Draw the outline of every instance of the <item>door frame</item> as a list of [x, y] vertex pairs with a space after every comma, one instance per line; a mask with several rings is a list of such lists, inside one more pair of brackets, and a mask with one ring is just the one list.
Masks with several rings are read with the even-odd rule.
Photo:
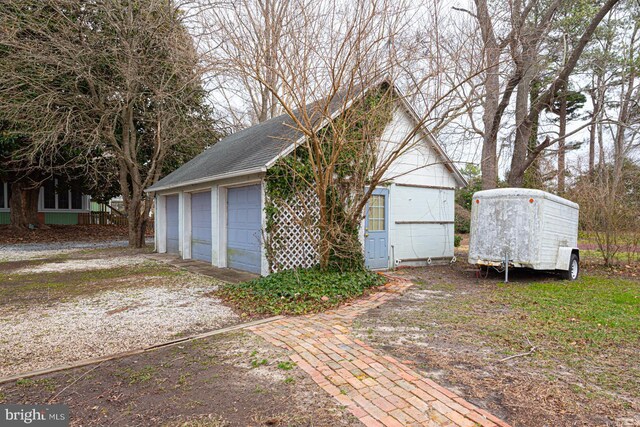
[[[390, 193], [389, 188], [382, 187], [380, 188], [375, 188], [371, 195], [380, 195], [384, 196], [384, 221], [386, 237], [386, 251], [387, 261], [385, 267], [374, 267], [373, 269], [389, 269], [389, 254], [390, 242], [389, 238], [390, 234], [389, 229], [390, 229], [389, 218], [389, 195]], [[363, 225], [363, 232], [364, 241], [363, 246], [365, 261], [365, 266], [368, 268], [372, 268], [367, 263], [367, 238], [369, 219], [369, 201], [368, 201], [365, 208], [365, 217]]]

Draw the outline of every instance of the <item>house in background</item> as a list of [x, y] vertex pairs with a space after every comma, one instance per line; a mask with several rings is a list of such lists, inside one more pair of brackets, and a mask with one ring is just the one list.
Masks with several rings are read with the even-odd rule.
[[[289, 116], [282, 115], [228, 136], [146, 190], [156, 194], [155, 239], [157, 252], [176, 254], [185, 259], [198, 259], [219, 267], [228, 267], [265, 275], [279, 269], [311, 266], [317, 262], [315, 249], [302, 239], [295, 223], [286, 223], [286, 218], [278, 218], [288, 241], [279, 248], [269, 261], [266, 252], [265, 173], [282, 157], [290, 154], [304, 139]], [[382, 269], [403, 265], [413, 266], [429, 264], [432, 260], [454, 257], [454, 190], [467, 184], [465, 179], [426, 129], [421, 128], [421, 132], [413, 137], [412, 148], [401, 155], [387, 172], [391, 184], [376, 189], [369, 203], [361, 232], [366, 264], [370, 269]], [[398, 96], [392, 118], [380, 137], [387, 147], [400, 143], [419, 123], [418, 117], [402, 96]], [[334, 118], [342, 112], [344, 102], [331, 114]]]
[[[57, 180], [53, 179], [47, 181], [41, 186], [38, 203], [38, 218], [45, 224], [53, 224], [74, 225], [79, 223], [79, 214], [88, 213], [91, 209], [91, 205], [90, 196], [85, 195], [78, 191], [69, 189], [60, 192], [56, 192], [56, 188]], [[0, 224], [10, 224], [10, 210], [11, 184], [0, 181]]]

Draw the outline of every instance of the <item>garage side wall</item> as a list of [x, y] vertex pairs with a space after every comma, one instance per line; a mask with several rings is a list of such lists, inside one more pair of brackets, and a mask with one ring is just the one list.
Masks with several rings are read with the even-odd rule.
[[454, 247], [453, 243], [454, 235], [454, 190], [450, 189], [425, 188], [393, 185], [390, 192], [390, 243], [392, 247], [390, 253], [391, 262], [397, 265], [422, 265], [427, 264], [430, 258], [434, 261], [441, 258], [451, 258], [454, 254]]
[[436, 150], [430, 136], [420, 133], [415, 136], [405, 145], [404, 138], [414, 130], [415, 124], [411, 116], [400, 106], [395, 112], [392, 120], [383, 133], [380, 148], [381, 157], [388, 156], [404, 144], [406, 151], [391, 165], [384, 177], [393, 183], [390, 187], [389, 202], [389, 265], [423, 265], [441, 258], [451, 258], [454, 254], [454, 200], [457, 183], [453, 174]]

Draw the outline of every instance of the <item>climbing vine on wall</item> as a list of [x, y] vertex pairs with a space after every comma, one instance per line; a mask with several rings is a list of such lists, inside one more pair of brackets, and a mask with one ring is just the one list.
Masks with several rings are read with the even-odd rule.
[[[323, 255], [318, 248], [325, 244], [327, 260], [323, 267], [342, 270], [358, 270], [364, 267], [362, 247], [358, 237], [362, 213], [354, 212], [355, 202], [363, 196], [365, 186], [369, 184], [368, 178], [376, 164], [380, 137], [392, 117], [393, 109], [390, 101], [390, 88], [385, 85], [375, 90], [371, 90], [361, 99], [353, 104], [350, 108], [317, 132], [314, 139], [300, 145], [289, 155], [282, 158], [266, 173], [266, 252], [272, 271], [283, 269], [281, 251], [300, 250], [303, 254], [293, 254], [290, 259], [300, 258], [304, 267], [310, 262], [308, 256], [314, 256], [312, 262], [317, 263]], [[282, 235], [295, 235], [304, 240], [295, 242], [277, 240]], [[301, 228], [298, 233], [282, 233], [282, 226]], [[320, 179], [325, 180], [323, 187], [317, 184]], [[288, 219], [288, 224], [281, 223], [284, 216]], [[308, 245], [314, 246], [314, 251], [308, 250]], [[325, 209], [319, 213], [321, 203]]]

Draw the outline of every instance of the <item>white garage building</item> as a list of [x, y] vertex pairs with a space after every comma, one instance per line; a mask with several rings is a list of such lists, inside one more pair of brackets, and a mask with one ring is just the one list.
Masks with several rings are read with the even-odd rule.
[[[294, 129], [290, 117], [282, 115], [233, 134], [219, 142], [159, 181], [146, 191], [155, 193], [156, 200], [155, 225], [156, 252], [178, 254], [181, 258], [202, 260], [218, 267], [227, 267], [266, 275], [271, 272], [264, 248], [266, 220], [265, 207], [265, 173], [283, 156], [289, 155], [301, 141], [301, 134]], [[452, 257], [454, 236], [454, 189], [466, 185], [464, 178], [426, 129], [421, 129], [408, 150], [401, 155], [387, 172], [388, 184], [375, 190], [368, 207], [361, 233], [367, 267], [374, 269], [384, 269], [397, 265], [424, 265], [433, 260]], [[398, 97], [393, 117], [382, 134], [381, 144], [386, 152], [412, 132], [418, 122], [415, 113], [402, 97]], [[341, 112], [337, 107], [333, 117]]]

